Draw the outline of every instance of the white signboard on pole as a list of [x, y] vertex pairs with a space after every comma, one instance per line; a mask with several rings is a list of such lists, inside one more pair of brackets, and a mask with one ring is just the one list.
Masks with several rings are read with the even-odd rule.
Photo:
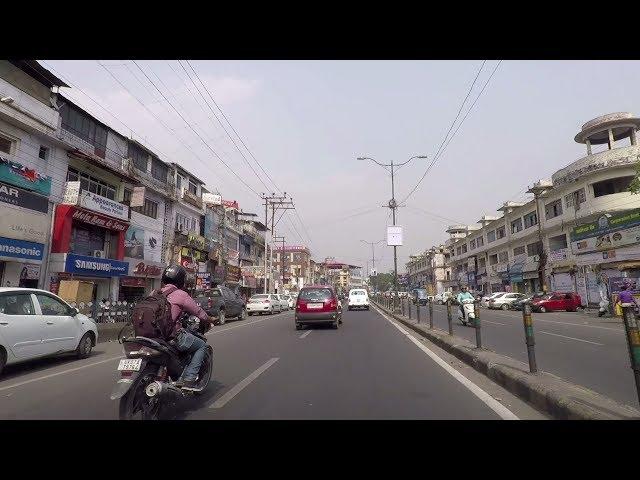
[[144, 186], [138, 186], [134, 188], [131, 197], [130, 203], [130, 207], [140, 207], [144, 206], [145, 188]]
[[80, 181], [66, 181], [64, 195], [62, 204], [75, 205], [77, 204], [80, 190]]
[[401, 226], [387, 226], [387, 246], [403, 246], [403, 230]]

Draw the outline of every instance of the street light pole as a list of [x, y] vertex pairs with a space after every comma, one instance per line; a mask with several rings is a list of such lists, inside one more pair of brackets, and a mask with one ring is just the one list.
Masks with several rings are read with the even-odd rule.
[[[416, 158], [425, 159], [428, 157], [424, 155], [417, 155], [419, 156], [414, 156], [405, 162], [400, 164], [395, 164], [392, 160], [390, 164], [383, 164], [378, 162], [374, 159], [369, 157], [358, 157], [357, 159], [361, 161], [365, 160], [369, 160], [384, 168], [390, 167], [391, 179], [391, 188], [392, 198], [385, 207], [392, 209], [393, 221], [393, 225], [396, 226], [396, 210], [398, 207], [395, 197], [395, 184], [394, 167], [400, 168]], [[393, 245], [394, 255], [394, 277], [393, 281], [395, 298], [394, 305], [394, 312], [400, 312], [397, 306], [398, 294], [398, 283], [397, 279], [398, 275], [397, 270], [397, 246]]]

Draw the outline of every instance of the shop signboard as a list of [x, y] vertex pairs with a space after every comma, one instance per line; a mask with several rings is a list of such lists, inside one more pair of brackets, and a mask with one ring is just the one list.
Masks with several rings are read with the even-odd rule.
[[81, 275], [104, 277], [117, 277], [128, 275], [129, 263], [116, 260], [99, 258], [68, 253], [66, 255], [65, 268], [65, 272]]
[[631, 277], [614, 277], [609, 279], [609, 290], [611, 294], [619, 294], [622, 290], [622, 286], [626, 286], [628, 290], [634, 294], [640, 294], [640, 279]]
[[132, 277], [123, 277], [120, 281], [121, 286], [134, 287], [145, 287], [146, 283], [144, 278]]
[[86, 223], [98, 226], [104, 228], [120, 232], [125, 231], [129, 228], [129, 223], [125, 221], [120, 221], [102, 214], [96, 213], [79, 208], [74, 208], [72, 216], [73, 220], [77, 220]]
[[44, 250], [44, 245], [41, 243], [31, 242], [22, 240], [18, 240], [4, 237], [0, 237], [0, 257], [17, 258], [38, 261], [42, 261]]
[[226, 200], [222, 200], [221, 202], [224, 207], [227, 208], [238, 210], [239, 208], [238, 202], [234, 200], [235, 201]]
[[129, 205], [131, 207], [140, 207], [144, 206], [144, 202], [146, 190], [144, 186], [137, 186], [133, 188], [133, 190]]
[[51, 185], [52, 181], [51, 177], [40, 174], [35, 169], [31, 169], [17, 162], [10, 160], [4, 156], [0, 156], [0, 180], [19, 187], [47, 196], [51, 194]]
[[239, 251], [237, 250], [231, 249], [227, 249], [227, 259], [231, 261], [236, 260], [238, 260], [239, 256]]
[[209, 193], [203, 193], [202, 196], [202, 200], [204, 204], [211, 205], [222, 205], [222, 199], [221, 195], [217, 194]]
[[572, 231], [570, 235], [571, 239], [571, 248], [574, 253], [579, 254], [596, 251], [610, 250], [619, 247], [640, 243], [640, 209], [636, 209], [628, 212], [612, 215], [603, 215], [597, 221], [576, 227]]
[[124, 220], [128, 220], [129, 214], [129, 210], [127, 206], [114, 200], [109, 199], [88, 191], [84, 190], [80, 192], [77, 205], [90, 210]]
[[181, 262], [181, 264], [187, 271], [191, 273], [195, 273], [197, 270], [197, 263], [193, 261], [194, 260], [190, 257], [186, 256], [181, 256], [180, 264]]
[[62, 204], [77, 205], [80, 192], [80, 181], [66, 181], [65, 186]]
[[561, 262], [567, 260], [568, 250], [567, 248], [563, 248], [558, 250], [549, 252], [549, 258], [551, 262]]
[[241, 271], [240, 267], [235, 266], [231, 265], [227, 265], [226, 272], [225, 280], [228, 281], [235, 282], [239, 282], [241, 278]]
[[552, 286], [553, 291], [562, 292], [575, 292], [575, 283], [573, 277], [568, 273], [556, 273], [551, 276], [551, 280]]
[[160, 262], [161, 258], [161, 246], [158, 239], [159, 235], [155, 232], [131, 225], [128, 229], [125, 236], [125, 256], [131, 258], [146, 260], [152, 262]]
[[48, 198], [8, 184], [0, 181], [0, 201], [6, 203], [44, 213], [48, 213], [49, 203]]
[[213, 276], [212, 281], [216, 283], [222, 283], [225, 279], [225, 270], [224, 266], [217, 266], [214, 268], [214, 272]]
[[159, 277], [162, 275], [163, 267], [157, 265], [153, 265], [143, 262], [136, 262], [138, 263], [130, 262], [130, 271], [129, 275], [143, 276], [148, 277]]
[[35, 280], [39, 279], [41, 270], [40, 265], [27, 264], [23, 266], [20, 276], [20, 280]]
[[3, 208], [0, 224], [0, 235], [22, 240], [34, 241], [44, 243], [49, 234], [50, 224], [50, 217], [46, 215], [36, 213], [32, 213], [12, 208]]

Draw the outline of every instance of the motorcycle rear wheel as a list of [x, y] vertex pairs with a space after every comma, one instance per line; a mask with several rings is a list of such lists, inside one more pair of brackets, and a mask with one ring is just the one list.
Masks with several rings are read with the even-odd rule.
[[149, 398], [145, 391], [148, 384], [155, 380], [155, 376], [154, 371], [156, 367], [148, 366], [136, 379], [127, 393], [120, 399], [119, 406], [119, 420], [158, 420], [160, 417], [161, 406], [158, 398]]

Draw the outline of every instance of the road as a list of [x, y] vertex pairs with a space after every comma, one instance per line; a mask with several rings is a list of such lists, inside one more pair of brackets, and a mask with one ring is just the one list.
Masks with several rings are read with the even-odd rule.
[[[620, 320], [608, 317], [599, 318], [595, 315], [578, 312], [548, 312], [544, 313], [533, 313], [536, 358], [539, 370], [554, 374], [570, 382], [584, 386], [637, 409], [638, 402], [629, 357], [624, 328]], [[480, 309], [483, 347], [524, 362], [528, 362], [522, 318], [522, 312]], [[452, 306], [454, 334], [475, 343], [475, 331], [473, 327], [466, 327], [457, 321], [457, 306]], [[445, 305], [434, 305], [434, 328], [449, 332]], [[421, 321], [428, 323], [428, 307], [422, 306], [421, 311]], [[416, 318], [415, 306], [412, 311], [412, 318]]]
[[[315, 328], [295, 331], [292, 312], [231, 322], [213, 328], [207, 335], [214, 349], [214, 376], [204, 395], [182, 400], [171, 418], [208, 420], [229, 419], [540, 419], [547, 418], [469, 367], [372, 309], [371, 311], [345, 312], [341, 329]], [[57, 358], [7, 368], [0, 382], [0, 419], [117, 419], [117, 404], [108, 397], [117, 378], [116, 366], [121, 354], [121, 346], [115, 342], [98, 344], [91, 357], [84, 360]]]

